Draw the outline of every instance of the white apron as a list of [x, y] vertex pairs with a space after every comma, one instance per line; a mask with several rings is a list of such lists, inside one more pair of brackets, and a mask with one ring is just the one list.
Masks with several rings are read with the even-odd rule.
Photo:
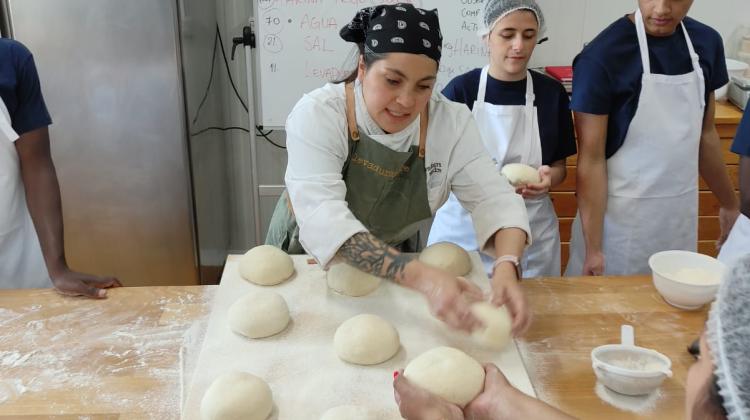
[[[527, 72], [526, 104], [518, 106], [488, 104], [484, 102], [489, 66], [485, 66], [481, 74], [478, 93], [472, 112], [479, 129], [485, 148], [489, 151], [499, 171], [507, 163], [522, 163], [538, 168], [542, 163], [541, 143], [537, 113], [534, 104], [533, 82], [531, 74]], [[544, 276], [559, 276], [561, 271], [559, 230], [557, 218], [551, 201], [548, 194], [540, 197], [525, 200], [532, 236], [532, 244], [528, 247], [522, 260], [523, 273], [525, 278]], [[437, 211], [428, 240], [428, 244], [444, 241], [453, 242], [470, 251], [479, 249], [470, 215], [452, 193], [447, 202]], [[491, 274], [493, 258], [481, 253], [487, 273]]]
[[727, 239], [721, 248], [718, 258], [721, 261], [726, 264], [730, 264], [731, 262], [739, 257], [750, 254], [750, 218], [740, 213]]
[[51, 284], [36, 232], [26, 204], [24, 188], [21, 178], [19, 160], [14, 142], [19, 137], [12, 128], [8, 111], [2, 99], [0, 99], [0, 288], [49, 288]]
[[[698, 170], [699, 148], [705, 105], [705, 83], [699, 60], [685, 27], [681, 24], [693, 65], [693, 72], [684, 75], [670, 76], [651, 73], [646, 33], [641, 12], [637, 9], [635, 17], [643, 69], [642, 86], [637, 110], [621, 148], [607, 160], [608, 194], [602, 237], [605, 260], [604, 275], [630, 275], [650, 273], [648, 258], [655, 252], [666, 250], [696, 250], [698, 213]], [[585, 256], [585, 246], [579, 213], [573, 222], [569, 261], [565, 274], [569, 276], [582, 275]]]

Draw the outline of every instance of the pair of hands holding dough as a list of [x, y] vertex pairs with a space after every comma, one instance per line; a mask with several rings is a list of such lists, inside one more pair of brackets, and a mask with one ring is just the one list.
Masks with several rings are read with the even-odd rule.
[[465, 419], [480, 420], [498, 420], [515, 418], [515, 407], [527, 398], [522, 392], [513, 387], [499, 369], [493, 364], [484, 364], [485, 377], [483, 390], [463, 408], [413, 384], [404, 376], [402, 371], [396, 376], [393, 383], [395, 399], [398, 405], [402, 417], [409, 420], [461, 420]]
[[506, 177], [516, 190], [517, 194], [521, 195], [524, 199], [537, 197], [548, 193], [551, 187], [552, 180], [551, 169], [548, 165], [541, 166], [537, 169], [523, 164], [509, 164], [504, 166], [501, 172]]
[[[472, 305], [486, 300], [484, 293], [477, 285], [462, 277], [458, 277], [439, 269], [425, 265], [422, 269], [423, 286], [419, 288], [427, 299], [432, 312], [436, 317], [450, 326], [457, 329], [471, 332], [484, 326], [472, 310]], [[489, 300], [495, 306], [506, 306], [512, 318], [511, 332], [515, 336], [522, 335], [528, 327], [531, 320], [526, 300], [515, 274], [515, 269], [506, 270], [498, 269], [492, 279], [492, 292]]]

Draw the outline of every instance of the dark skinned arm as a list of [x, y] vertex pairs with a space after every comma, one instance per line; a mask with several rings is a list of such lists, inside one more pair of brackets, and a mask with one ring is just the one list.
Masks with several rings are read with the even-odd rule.
[[122, 286], [115, 277], [100, 277], [71, 271], [67, 264], [64, 249], [64, 234], [60, 191], [55, 169], [51, 154], [48, 127], [42, 127], [23, 134], [19, 138], [15, 143], [20, 163], [22, 180], [25, 188], [27, 205], [37, 233], [47, 268], [55, 290], [63, 295], [84, 296], [94, 298], [106, 298], [106, 288]]

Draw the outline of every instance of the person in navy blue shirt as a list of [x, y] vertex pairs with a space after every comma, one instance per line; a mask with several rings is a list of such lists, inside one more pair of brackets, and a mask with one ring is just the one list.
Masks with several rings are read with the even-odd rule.
[[67, 295], [79, 295], [103, 299], [106, 295], [105, 288], [122, 286], [116, 278], [94, 276], [73, 271], [67, 264], [64, 251], [63, 226], [60, 191], [53, 161], [51, 157], [48, 127], [52, 122], [42, 95], [39, 78], [32, 55], [25, 46], [15, 40], [0, 38], [0, 288], [32, 288], [49, 287], [50, 281], [58, 292]]
[[[560, 83], [542, 74], [528, 70], [527, 66], [538, 41], [543, 35], [545, 28], [543, 12], [535, 0], [507, 1], [503, 0], [487, 0], [484, 5], [480, 34], [489, 47], [490, 55], [489, 64], [481, 69], [475, 69], [453, 79], [442, 92], [451, 100], [464, 103], [471, 109], [480, 131], [484, 145], [499, 169], [509, 164], [522, 164], [530, 166], [538, 173], [536, 182], [516, 186], [517, 192], [524, 197], [532, 234], [531, 245], [526, 249], [521, 264], [524, 277], [561, 276], [561, 247], [557, 215], [548, 193], [551, 188], [563, 182], [566, 176], [565, 158], [576, 153], [575, 139], [567, 92]], [[452, 196], [437, 212], [431, 228], [428, 243], [453, 242], [470, 251], [480, 250], [468, 211]], [[497, 262], [488, 256], [481, 254], [486, 270], [490, 276]]]
[[746, 217], [750, 218], [750, 103], [745, 109], [743, 118], [738, 128], [736, 136], [730, 151], [740, 155], [739, 174], [739, 181], [741, 201], [741, 211]]
[[739, 173], [738, 177], [740, 193], [741, 213], [734, 225], [727, 239], [723, 244], [717, 257], [722, 262], [729, 264], [734, 260], [750, 253], [750, 106], [747, 106], [732, 145], [731, 151], [739, 155], [740, 159], [739, 164]]
[[728, 79], [721, 37], [715, 30], [687, 16], [693, 0], [638, 0], [638, 11], [619, 19], [599, 34], [575, 59], [572, 102], [578, 136], [577, 199], [579, 210], [573, 225], [569, 263], [566, 270], [566, 275], [624, 275], [649, 273], [648, 259], [653, 253], [670, 249], [697, 250], [698, 176], [702, 176], [720, 203], [721, 244], [725, 239], [739, 213], [739, 206], [726, 170], [714, 121], [714, 90], [726, 84]]

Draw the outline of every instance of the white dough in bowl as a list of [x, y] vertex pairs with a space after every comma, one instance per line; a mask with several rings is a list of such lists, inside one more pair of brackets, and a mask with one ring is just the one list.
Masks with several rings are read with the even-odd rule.
[[455, 404], [463, 407], [470, 402], [480, 393], [484, 386], [485, 376], [484, 368], [474, 359], [460, 350], [450, 347], [437, 347], [423, 353], [411, 361], [404, 370], [405, 377], [412, 383]]
[[471, 259], [467, 251], [455, 244], [448, 242], [438, 242], [427, 247], [419, 254], [419, 260], [426, 264], [446, 271], [455, 276], [465, 276], [471, 271], [472, 267]]
[[471, 312], [485, 325], [477, 329], [472, 332], [472, 337], [480, 344], [491, 349], [500, 350], [504, 348], [511, 340], [511, 332], [512, 320], [510, 314], [505, 306], [497, 307], [487, 302], [477, 302], [471, 306]]
[[290, 278], [294, 272], [294, 266], [292, 258], [286, 253], [280, 249], [270, 245], [260, 245], [251, 249], [240, 258], [239, 263], [239, 274], [246, 280], [259, 285], [269, 286], [278, 284]]
[[400, 341], [397, 330], [386, 320], [378, 316], [370, 314], [361, 314], [351, 318], [340, 325], [334, 335], [334, 348], [339, 358], [348, 362], [361, 365], [372, 365], [381, 363], [391, 358], [399, 351]]
[[503, 174], [514, 187], [530, 184], [535, 184], [541, 182], [541, 179], [538, 170], [528, 165], [517, 163], [511, 163], [503, 166], [500, 173]]
[[266, 420], [273, 408], [273, 400], [271, 391], [268, 385], [263, 379], [246, 372], [230, 372], [218, 377], [208, 388], [201, 401], [200, 411], [202, 420]]
[[720, 283], [720, 275], [704, 268], [683, 268], [676, 271], [670, 278], [678, 282], [694, 285], [715, 285]]
[[366, 273], [346, 263], [342, 262], [331, 265], [327, 272], [327, 283], [329, 288], [345, 295], [357, 297], [366, 295], [374, 291], [379, 287], [381, 280], [379, 277]]
[[290, 316], [287, 304], [283, 297], [275, 292], [263, 290], [263, 291], [252, 292], [240, 298], [229, 308], [227, 317], [230, 328], [235, 332], [249, 338], [261, 338], [274, 335], [284, 330], [290, 321]]
[[321, 420], [376, 420], [376, 414], [371, 410], [362, 406], [350, 405], [344, 405], [342, 406], [334, 407], [326, 411], [320, 419]]

